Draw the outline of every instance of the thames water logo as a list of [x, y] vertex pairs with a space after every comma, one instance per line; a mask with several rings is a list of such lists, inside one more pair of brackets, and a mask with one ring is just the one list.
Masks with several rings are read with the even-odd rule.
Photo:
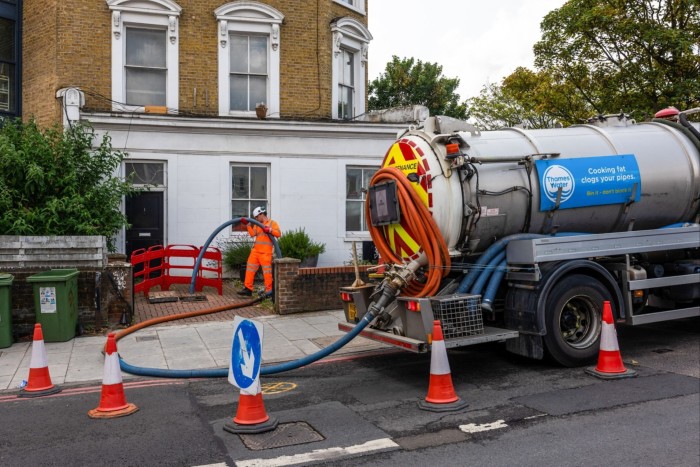
[[575, 187], [575, 182], [572, 173], [566, 168], [560, 165], [550, 165], [545, 171], [542, 177], [545, 196], [552, 202], [556, 202], [559, 190], [561, 187], [561, 197], [560, 202], [563, 203], [573, 195]]

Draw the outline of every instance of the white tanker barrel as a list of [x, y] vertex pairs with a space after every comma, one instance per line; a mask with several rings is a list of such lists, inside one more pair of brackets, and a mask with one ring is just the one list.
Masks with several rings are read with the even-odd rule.
[[[407, 132], [387, 151], [382, 167], [396, 167], [410, 180], [413, 188], [430, 211], [446, 242], [452, 256], [480, 252], [502, 237], [521, 232], [548, 234], [555, 231], [597, 233], [658, 228], [679, 222], [696, 221], [700, 208], [700, 152], [696, 143], [676, 126], [653, 122], [635, 124], [621, 120], [612, 125], [583, 125], [557, 129], [534, 130], [510, 129], [489, 132], [461, 131], [440, 134], [439, 120], [432, 116], [423, 127]], [[381, 232], [396, 255], [405, 259], [414, 259], [421, 250], [404, 218], [399, 222], [382, 226]]]

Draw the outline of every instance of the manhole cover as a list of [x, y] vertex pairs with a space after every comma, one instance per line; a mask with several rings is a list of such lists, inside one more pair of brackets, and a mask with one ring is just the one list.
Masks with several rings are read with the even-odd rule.
[[156, 303], [177, 302], [179, 298], [178, 294], [174, 291], [160, 291], [158, 292], [150, 292], [148, 298], [149, 303]]
[[275, 429], [266, 433], [256, 434], [240, 434], [239, 436], [247, 448], [255, 451], [308, 443], [325, 440], [324, 437], [305, 422], [292, 422], [290, 423], [281, 424]]
[[156, 335], [147, 335], [143, 336], [138, 336], [135, 338], [137, 342], [151, 341], [158, 340], [158, 336]]

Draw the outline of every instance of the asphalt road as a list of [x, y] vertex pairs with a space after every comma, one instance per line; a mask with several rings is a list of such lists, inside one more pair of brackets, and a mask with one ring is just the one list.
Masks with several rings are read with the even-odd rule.
[[618, 337], [625, 365], [638, 371], [638, 378], [602, 382], [578, 368], [559, 368], [547, 362], [536, 362], [508, 355], [498, 343], [448, 351], [455, 391], [469, 406], [457, 412], [434, 413], [419, 409], [418, 403], [427, 393], [430, 357], [402, 352], [334, 360], [262, 379], [266, 412], [280, 422], [276, 431], [255, 435], [235, 435], [221, 429], [235, 414], [238, 392], [224, 380], [147, 380], [126, 383], [127, 398], [141, 409], [135, 415], [111, 420], [92, 420], [86, 413], [98, 404], [100, 386], [68, 387], [58, 396], [31, 400], [15, 399], [10, 392], [0, 393], [0, 465], [178, 465], [187, 466], [214, 465], [244, 466], [317, 464], [338, 466], [363, 465], [399, 466], [423, 465], [548, 465], [569, 466], [620, 465], [700, 466], [700, 320], [695, 319], [633, 328], [618, 327]]

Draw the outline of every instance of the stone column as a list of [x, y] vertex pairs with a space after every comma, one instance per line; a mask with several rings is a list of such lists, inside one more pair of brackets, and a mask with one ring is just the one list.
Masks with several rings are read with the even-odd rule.
[[126, 319], [132, 319], [134, 312], [133, 287], [133, 277], [131, 264], [127, 262], [118, 261], [111, 262], [102, 270], [100, 304], [101, 318], [111, 325], [119, 324], [123, 314], [126, 313]]

